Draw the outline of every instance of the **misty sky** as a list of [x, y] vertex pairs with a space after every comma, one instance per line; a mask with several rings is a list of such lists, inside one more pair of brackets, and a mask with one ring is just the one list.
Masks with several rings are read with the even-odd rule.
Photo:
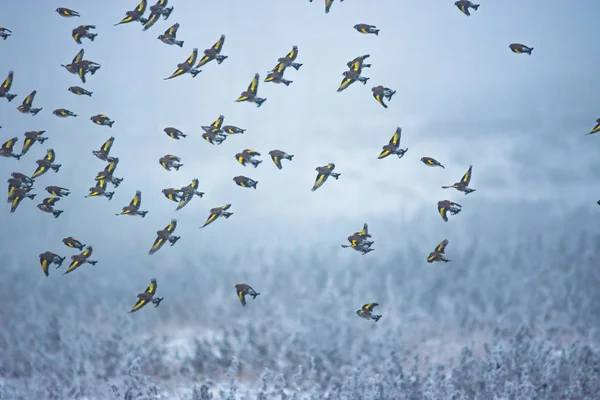
[[[599, 116], [600, 56], [596, 50], [598, 2], [582, 0], [572, 7], [539, 1], [482, 2], [480, 9], [467, 18], [449, 0], [413, 2], [348, 0], [334, 3], [330, 13], [325, 15], [323, 0], [198, 2], [172, 0], [173, 14], [144, 33], [139, 23], [112, 26], [138, 3], [113, 0], [58, 3], [41, 1], [0, 3], [0, 24], [14, 31], [9, 39], [1, 42], [0, 75], [16, 72], [11, 92], [19, 95], [11, 104], [0, 98], [1, 141], [18, 135], [17, 150], [21, 148], [25, 130], [47, 130], [48, 142], [36, 145], [20, 160], [0, 159], [0, 174], [5, 180], [13, 170], [31, 175], [47, 148], [53, 148], [62, 167], [58, 175], [51, 171], [36, 180], [36, 200], [25, 200], [13, 216], [7, 204], [0, 216], [3, 251], [22, 247], [26, 238], [36, 242], [32, 263], [43, 250], [63, 251], [60, 238], [71, 235], [94, 245], [96, 258], [116, 263], [144, 264], [156, 231], [165, 227], [171, 218], [178, 218], [181, 241], [173, 248], [166, 247], [152, 257], [162, 261], [175, 252], [200, 254], [204, 248], [234, 249], [251, 246], [305, 246], [318, 242], [333, 251], [366, 221], [390, 242], [366, 257], [380, 257], [402, 237], [423, 238], [434, 246], [445, 237], [457, 237], [476, 225], [502, 226], [527, 223], [533, 230], [549, 212], [556, 218], [578, 210], [593, 214], [600, 194], [595, 184], [600, 168], [599, 137], [585, 136]], [[121, 159], [115, 175], [125, 178], [112, 200], [84, 197], [105, 165], [91, 154], [110, 136], [117, 137], [111, 153]], [[164, 81], [196, 46], [202, 52], [223, 34], [227, 36], [222, 54], [230, 56], [221, 66], [211, 61], [194, 80], [190, 75]], [[371, 78], [366, 86], [356, 83], [343, 93], [336, 93], [348, 60], [368, 52], [373, 66], [362, 74]], [[295, 45], [299, 45], [300, 70], [287, 69], [285, 77], [294, 81], [289, 87], [262, 82], [268, 70]], [[202, 141], [200, 126], [209, 124], [222, 113], [226, 123], [248, 129], [244, 135], [230, 136], [220, 147]], [[184, 186], [197, 177], [205, 194], [180, 211], [159, 192], [164, 188]], [[57, 205], [66, 212], [57, 220], [35, 208], [48, 184], [68, 187], [73, 193]], [[86, 58], [103, 66], [85, 85], [63, 68], [83, 46]], [[257, 71], [262, 76], [258, 95], [269, 99], [260, 109], [249, 103], [234, 103]], [[402, 146], [410, 148], [404, 158], [376, 159], [398, 126], [403, 128]], [[333, 161], [341, 177], [311, 193], [316, 167]], [[150, 211], [145, 219], [113, 215], [129, 202], [137, 189], [143, 192], [142, 208]], [[445, 224], [436, 212], [437, 200], [451, 199], [463, 205], [464, 211]], [[439, 189], [460, 179], [470, 164], [474, 165], [471, 186], [478, 190], [467, 197], [457, 191]], [[231, 202], [234, 216], [199, 231], [211, 208]], [[71, 37], [71, 30], [81, 24], [96, 24], [97, 40], [77, 45]], [[261, 152], [264, 162], [256, 169], [239, 165], [233, 155], [247, 148]], [[370, 87], [382, 84], [398, 91], [386, 110], [372, 99]], [[185, 41], [183, 48], [162, 44], [156, 37], [177, 21], [181, 24], [177, 38]], [[33, 105], [44, 109], [36, 116], [22, 115], [15, 109], [34, 88], [38, 92]], [[182, 157], [184, 166], [179, 172], [162, 170], [157, 159], [168, 153]], [[278, 171], [267, 154], [274, 148], [296, 155]], [[238, 174], [259, 180], [258, 190], [239, 188], [231, 179]], [[381, 28], [380, 36], [360, 35], [352, 26], [365, 22]], [[116, 121], [112, 129], [94, 125], [88, 118], [102, 112]], [[536, 47], [532, 55], [515, 55], [507, 47], [513, 41]], [[189, 136], [177, 142], [162, 133], [164, 127], [175, 126]], [[53, 10], [61, 5], [79, 11], [82, 18], [61, 18]], [[427, 168], [418, 159], [431, 155], [445, 165], [446, 169]], [[51, 111], [62, 106], [80, 115], [76, 118], [59, 119]], [[66, 90], [76, 84], [93, 92], [93, 98], [75, 96]], [[534, 216], [543, 204], [544, 214]]]

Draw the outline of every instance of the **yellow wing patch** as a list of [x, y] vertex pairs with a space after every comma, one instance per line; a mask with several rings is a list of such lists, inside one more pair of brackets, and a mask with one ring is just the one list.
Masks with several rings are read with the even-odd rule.
[[354, 80], [350, 78], [344, 78], [339, 86], [338, 91], [341, 91], [347, 88], [350, 84], [354, 82]]
[[214, 221], [217, 217], [217, 214], [213, 213], [211, 213], [205, 222], [203, 226], [203, 227], [208, 225]]
[[390, 155], [391, 152], [388, 150], [383, 150], [378, 157], [378, 159], [382, 159]]
[[143, 307], [143, 306], [147, 304], [147, 301], [143, 299], [139, 299], [136, 304], [135, 304], [130, 312], [134, 312], [138, 310]]
[[45, 276], [49, 276], [48, 270], [49, 266], [49, 261], [44, 259], [42, 259], [41, 262], [41, 266], [42, 270], [45, 275]]

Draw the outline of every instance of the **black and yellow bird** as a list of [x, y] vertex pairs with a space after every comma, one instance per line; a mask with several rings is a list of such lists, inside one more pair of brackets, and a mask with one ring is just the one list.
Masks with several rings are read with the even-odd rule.
[[176, 45], [180, 47], [183, 47], [184, 41], [182, 40], [177, 40], [176, 35], [180, 25], [178, 22], [170, 27], [162, 34], [158, 36], [159, 41], [160, 40], [164, 43], [168, 45]]
[[203, 228], [214, 222], [214, 221], [220, 217], [227, 219], [234, 214], [231, 212], [227, 212], [227, 211], [231, 206], [231, 204], [226, 204], [226, 205], [219, 207], [212, 208], [210, 211], [210, 214], [203, 226], [199, 228]]
[[39, 254], [40, 264], [43, 272], [45, 276], [49, 276], [49, 269], [50, 265], [55, 264], [57, 269], [61, 267], [66, 257], [61, 257], [58, 255], [47, 250], [46, 252]]
[[4, 41], [5, 40], [10, 36], [12, 35], [12, 31], [10, 29], [6, 28], [0, 26], [0, 39], [1, 37]]
[[407, 152], [408, 148], [402, 149], [400, 147], [402, 128], [398, 126], [395, 132], [387, 145], [384, 145], [381, 152], [378, 157], [378, 159], [382, 159], [388, 157], [389, 155], [394, 154], [398, 156], [398, 158], [402, 158], [406, 152]]
[[346, 245], [341, 245], [342, 248], [350, 248], [355, 250], [356, 251], [361, 252], [362, 255], [365, 255], [372, 251], [376, 250], [370, 247], [370, 245], [374, 242], [370, 241], [364, 241], [366, 242], [356, 244]]
[[93, 265], [97, 264], [97, 261], [91, 260], [89, 259], [93, 252], [92, 246], [87, 246], [80, 254], [72, 255], [71, 258], [72, 262], [66, 270], [64, 274], [67, 274], [72, 272], [78, 268], [82, 265], [87, 263]]
[[206, 126], [206, 124], [200, 127], [204, 130], [203, 131], [208, 133], [210, 132], [222, 134], [223, 132], [222, 128], [224, 120], [224, 115], [219, 115], [219, 117], [211, 124]]
[[61, 199], [58, 197], [48, 197], [44, 199], [43, 199], [42, 203], [38, 204], [37, 207], [40, 211], [51, 214], [55, 217], [53, 218], [58, 218], [63, 212], [63, 210], [58, 210], [54, 208], [54, 205]]
[[178, 190], [180, 194], [180, 199], [177, 206], [176, 211], [181, 209], [187, 205], [191, 201], [194, 196], [198, 196], [199, 198], [203, 197], [205, 193], [198, 191], [199, 185], [199, 181], [197, 178], [193, 178], [191, 183], [179, 189]]
[[368, 303], [363, 305], [361, 309], [357, 310], [356, 313], [358, 316], [364, 319], [370, 320], [374, 320], [376, 322], [383, 316], [381, 315], [376, 315], [372, 314], [373, 311], [376, 306], [379, 306], [379, 303]]
[[168, 241], [172, 247], [180, 238], [179, 236], [174, 236], [173, 233], [177, 226], [177, 221], [173, 218], [170, 223], [163, 229], [156, 232], [157, 237], [148, 253], [151, 255], [157, 252], [167, 241]]
[[237, 176], [233, 178], [233, 180], [238, 186], [248, 188], [252, 188], [256, 189], [258, 181], [252, 179], [248, 177], [242, 176]]
[[19, 181], [20, 182], [20, 186], [23, 186], [31, 188], [32, 187], [35, 180], [22, 173], [18, 172], [12, 172], [11, 175], [12, 178]]
[[92, 153], [94, 156], [103, 161], [109, 162], [109, 163], [114, 161], [116, 157], [111, 157], [109, 156], [111, 148], [112, 148], [115, 138], [111, 136], [110, 138], [106, 140], [99, 150], [93, 150]]
[[95, 186], [89, 188], [89, 194], [83, 197], [86, 197], [84, 198], [102, 196], [106, 197], [109, 201], [112, 200], [113, 194], [114, 196], [114, 191], [110, 192], [106, 190], [107, 186], [107, 182], [104, 180], [97, 180]]
[[587, 135], [591, 135], [600, 132], [600, 119], [599, 117], [596, 121], [596, 124], [589, 133], [585, 134]]
[[20, 104], [17, 108], [21, 113], [25, 114], [29, 114], [33, 116], [39, 113], [42, 109], [43, 108], [33, 108], [32, 105], [37, 92], [36, 90], [33, 90], [24, 100], [21, 105]]
[[164, 132], [171, 138], [178, 140], [181, 138], [184, 138], [188, 136], [181, 131], [180, 130], [173, 127], [168, 127], [163, 129]]
[[48, 149], [45, 157], [41, 159], [36, 161], [36, 163], [38, 166], [34, 172], [31, 177], [34, 179], [46, 173], [51, 168], [55, 173], [59, 171], [61, 164], [55, 164], [54, 162], [56, 158], [55, 152], [52, 148]]
[[429, 157], [423, 157], [419, 160], [427, 166], [434, 167], [438, 166], [444, 169], [446, 168], [438, 161], [433, 158]]
[[150, 7], [150, 14], [148, 18], [143, 25], [143, 31], [145, 31], [152, 27], [158, 20], [162, 15], [165, 21], [167, 20], [174, 8], [172, 7], [166, 7], [168, 3], [168, 0], [158, 0], [157, 3]]
[[242, 134], [247, 130], [233, 125], [224, 125], [226, 126], [222, 126], [221, 130], [225, 133], [230, 135], [241, 134]]
[[187, 73], [190, 73], [194, 77], [202, 71], [193, 67], [198, 57], [198, 49], [194, 48], [192, 52], [185, 62], [178, 64], [176, 71], [171, 74], [172, 75], [163, 80], [169, 80]]
[[143, 18], [143, 13], [144, 15], [147, 5], [147, 0], [141, 0], [137, 7], [133, 10], [126, 12], [126, 16], [118, 23], [114, 24], [114, 26], [130, 23], [136, 21], [140, 22], [142, 25], [146, 23], [148, 19]]
[[362, 230], [351, 235], [347, 239], [349, 243], [353, 246], [364, 244], [369, 247], [375, 242], [366, 240], [372, 237], [369, 233], [368, 223], [364, 223]]
[[103, 114], [98, 114], [91, 117], [90, 120], [97, 125], [102, 126], [109, 126], [111, 129], [115, 121], [112, 120], [107, 116]]
[[320, 188], [328, 179], [330, 176], [337, 180], [341, 174], [339, 173], [334, 173], [335, 165], [334, 163], [330, 163], [326, 165], [316, 168], [317, 174], [314, 184], [311, 190], [313, 192]]
[[280, 170], [283, 168], [282, 165], [282, 160], [292, 160], [294, 156], [286, 153], [283, 151], [275, 149], [276, 150], [273, 150], [268, 153], [276, 167]]
[[428, 264], [429, 263], [438, 262], [442, 262], [446, 263], [452, 261], [445, 258], [445, 250], [449, 242], [446, 238], [440, 243], [438, 244], [434, 251], [430, 253], [427, 259]]
[[299, 51], [298, 46], [294, 45], [292, 49], [287, 55], [278, 59], [278, 65], [271, 71], [276, 72], [283, 72], [286, 68], [290, 66], [296, 70], [300, 70], [298, 69], [304, 64], [295, 62], [297, 58]]
[[93, 93], [81, 87], [77, 86], [72, 86], [67, 89], [72, 93], [78, 95], [85, 95], [91, 97]]
[[261, 98], [257, 96], [258, 87], [259, 85], [259, 81], [260, 77], [258, 73], [256, 73], [253, 78], [246, 91], [242, 92], [236, 101], [237, 102], [246, 102], [255, 103], [258, 108], [266, 101], [266, 98]]
[[60, 7], [55, 10], [60, 16], [65, 17], [80, 17], [80, 14], [76, 11], [67, 8], [61, 7]]
[[11, 102], [16, 96], [17, 98], [17, 94], [10, 94], [9, 92], [11, 88], [14, 78], [14, 73], [13, 71], [9, 71], [8, 75], [5, 79], [0, 87], [0, 98], [3, 98], [2, 97], [6, 98], [8, 102]]
[[79, 44], [82, 44], [81, 38], [86, 38], [93, 42], [95, 38], [98, 34], [96, 33], [91, 33], [90, 31], [91, 29], [95, 29], [97, 27], [94, 25], [81, 25], [72, 30], [72, 36], [75, 42]]
[[381, 105], [385, 108], [389, 108], [388, 107], [384, 100], [386, 99], [390, 102], [392, 98], [396, 91], [384, 86], [380, 85], [377, 86], [372, 88], [372, 94], [375, 100]]
[[469, 9], [474, 9], [472, 10], [477, 11], [480, 5], [479, 4], [475, 4], [472, 2], [468, 0], [459, 0], [454, 3], [454, 4], [461, 12], [467, 16], [471, 16]]
[[75, 238], [71, 236], [65, 238], [63, 238], [62, 241], [67, 247], [76, 249], [80, 251], [84, 249], [86, 246], [86, 244], [84, 244]]
[[61, 64], [69, 73], [75, 74], [79, 76], [82, 83], [86, 83], [86, 77], [87, 73], [94, 75], [101, 67], [101, 65], [95, 62], [88, 60], [84, 60], [83, 57], [85, 53], [84, 49], [81, 49], [76, 55], [70, 63], [65, 65]]
[[225, 134], [209, 131], [210, 132], [205, 132], [202, 134], [202, 138], [209, 143], [213, 145], [219, 145], [228, 138]]
[[462, 209], [460, 204], [453, 202], [449, 200], [442, 200], [437, 203], [438, 212], [445, 222], [448, 222], [448, 213], [455, 215], [461, 212]]
[[135, 192], [134, 197], [129, 204], [129, 205], [122, 208], [122, 212], [114, 215], [120, 215], [141, 216], [143, 219], [149, 211], [141, 211], [140, 209], [142, 197], [141, 198], [142, 192], [139, 190]]
[[32, 200], [35, 198], [36, 194], [30, 194], [29, 192], [32, 188], [14, 188], [11, 192], [11, 196], [9, 197], [9, 201], [11, 205], [10, 213], [14, 213], [23, 199], [28, 198]]
[[218, 40], [218, 41], [214, 43], [212, 47], [204, 50], [204, 55], [199, 61], [195, 68], [198, 69], [205, 65], [211, 61], [216, 59], [217, 64], [221, 64], [224, 60], [228, 58], [228, 56], [220, 54], [224, 45], [226, 36], [222, 34]]
[[253, 288], [246, 284], [236, 284], [235, 287], [238, 298], [244, 308], [247, 305], [245, 296], [251, 296], [253, 300], [254, 299], [261, 293], [256, 292]]
[[375, 25], [371, 25], [363, 23], [361, 23], [354, 25], [354, 29], [360, 33], [365, 34], [373, 34], [377, 36], [380, 30]]
[[357, 81], [361, 82], [364, 86], [370, 78], [361, 76], [363, 65], [362, 61], [358, 60], [351, 65], [349, 70], [343, 72], [344, 77], [337, 90], [338, 93], [346, 89], [353, 83]]
[[[329, 13], [334, 0], [325, 0], [325, 13]], [[340, 2], [343, 2], [345, 0], [340, 0]], [[310, 0], [311, 2], [313, 1], [311, 0]]]
[[262, 160], [255, 159], [254, 157], [258, 157], [262, 154], [254, 150], [248, 149], [246, 149], [241, 152], [234, 155], [236, 159], [242, 166], [246, 166], [247, 163], [249, 163], [256, 168], [261, 162], [262, 164]]
[[183, 198], [183, 193], [180, 189], [174, 188], [167, 188], [162, 190], [163, 195], [169, 200], [179, 203]]
[[159, 159], [159, 163], [165, 170], [170, 171], [173, 167], [176, 171], [180, 170], [178, 169], [184, 165], [179, 162], [181, 162], [181, 158], [177, 156], [169, 154], [167, 154], [160, 158]]
[[366, 55], [359, 56], [352, 60], [347, 63], [348, 68], [352, 68], [356, 65], [360, 67], [361, 68], [370, 68], [372, 64], [365, 64], [364, 61], [371, 56], [369, 55], [371, 54], [364, 54]]
[[113, 157], [106, 167], [96, 175], [95, 180], [98, 181], [103, 181], [110, 182], [115, 188], [118, 187], [123, 180], [123, 178], [118, 178], [113, 175], [118, 165], [119, 161], [119, 157]]
[[18, 161], [22, 155], [23, 154], [18, 154], [14, 152], [14, 147], [18, 140], [18, 137], [14, 137], [4, 142], [0, 148], [0, 157], [12, 158], [16, 158]]
[[57, 186], [48, 186], [44, 189], [51, 195], [57, 197], [65, 197], [70, 195], [70, 191], [69, 189]]
[[165, 298], [161, 297], [154, 297], [156, 293], [157, 287], [157, 280], [152, 278], [149, 285], [144, 292], [137, 294], [137, 301], [133, 307], [128, 313], [132, 313], [137, 311], [145, 306], [146, 304], [151, 303], [155, 305], [155, 308], [159, 306], [160, 302]]
[[284, 76], [282, 72], [270, 71], [267, 75], [264, 81], [267, 82], [271, 82], [277, 84], [284, 84], [285, 86], [289, 86], [293, 81], [284, 78]]
[[59, 108], [59, 109], [54, 110], [53, 113], [55, 116], [63, 118], [70, 117], [77, 117], [77, 114], [76, 114], [69, 110], [63, 108]]
[[23, 180], [15, 178], [9, 178], [7, 181], [8, 185], [7, 196], [7, 201], [10, 202], [13, 196], [16, 189], [22, 189], [27, 193], [34, 189], [31, 185], [27, 185]]
[[534, 49], [533, 47], [529, 47], [525, 45], [518, 43], [513, 43], [509, 45], [510, 50], [514, 53], [519, 54], [526, 54], [531, 55]]
[[476, 190], [468, 187], [469, 186], [472, 174], [472, 164], [467, 171], [463, 176], [460, 181], [450, 186], [442, 186], [443, 189], [452, 188], [464, 193], [466, 195], [475, 191]]

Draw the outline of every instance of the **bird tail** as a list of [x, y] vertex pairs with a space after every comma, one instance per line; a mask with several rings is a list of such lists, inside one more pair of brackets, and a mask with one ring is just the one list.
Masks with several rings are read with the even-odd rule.
[[383, 316], [381, 315], [373, 315], [372, 317], [375, 322], [376, 322]]
[[62, 215], [63, 210], [55, 210], [52, 212], [54, 216], [54, 218], [58, 218], [60, 215], [61, 213]]
[[111, 199], [112, 200], [114, 193], [115, 192], [108, 192], [107, 194], [106, 192], [106, 196], [110, 202]]
[[180, 47], [183, 47], [184, 41], [176, 41], [175, 44]]
[[258, 189], [257, 188], [258, 181], [254, 181], [254, 182], [252, 186], [254, 189]]
[[52, 169], [56, 172], [58, 172], [61, 166], [61, 164], [54, 164], [56, 165], [52, 165], [51, 168]]
[[252, 298], [254, 299], [259, 295], [261, 294], [259, 293], [258, 293], [254, 292], [256, 293], [251, 294]]
[[8, 102], [11, 102], [16, 96], [17, 98], [17, 94], [6, 94], [6, 99], [7, 97]]
[[532, 46], [530, 49], [529, 47], [528, 55], [532, 55], [531, 54], [534, 49]]
[[114, 121], [110, 121], [108, 124], [108, 125], [111, 129], [114, 123]]
[[479, 6], [481, 5], [479, 4], [473, 4], [472, 7], [474, 10], [478, 10]]
[[377, 37], [380, 30], [379, 29], [375, 29], [377, 30], [374, 30], [374, 33]]
[[283, 158], [287, 158], [286, 159], [291, 161], [293, 159], [294, 155], [287, 155]]
[[89, 37], [92, 42], [93, 42], [95, 38], [97, 35], [98, 34], [90, 34], [90, 35]]

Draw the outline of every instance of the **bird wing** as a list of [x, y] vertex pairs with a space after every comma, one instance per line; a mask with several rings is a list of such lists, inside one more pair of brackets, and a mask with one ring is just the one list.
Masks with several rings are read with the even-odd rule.
[[199, 180], [197, 179], [193, 179], [190, 185], [191, 188], [195, 190], [196, 189], [199, 187]]
[[448, 221], [447, 214], [447, 209], [445, 207], [441, 206], [438, 205], [438, 211], [440, 215], [446, 222]]
[[179, 210], [186, 206], [191, 200], [193, 198], [193, 194], [187, 194], [180, 200], [179, 201], [176, 210]]
[[32, 175], [32, 179], [34, 179], [44, 174], [47, 170], [48, 169], [47, 166], [42, 164], [43, 165], [38, 164], [38, 166]]
[[363, 228], [359, 233], [360, 236], [364, 236], [368, 235], [368, 225], [369, 224], [365, 223], [363, 224]]
[[75, 41], [79, 44], [81, 44], [81, 42], [80, 38], [81, 38], [80, 34], [80, 30], [77, 28], [72, 30], [72, 36]]
[[600, 122], [598, 122], [590, 132], [590, 134], [594, 134], [595, 133], [600, 132]]
[[[283, 62], [279, 62], [272, 70], [275, 74], [281, 74], [285, 71], [286, 67], [286, 66]], [[270, 74], [268, 74], [271, 76], [274, 76]]]
[[224, 117], [225, 116], [221, 115], [209, 126], [214, 130], [220, 130], [224, 121]]
[[211, 212], [209, 216], [202, 227], [204, 227], [212, 223], [217, 218], [219, 214]]
[[339, 92], [343, 91], [353, 83], [355, 82], [355, 79], [353, 78], [344, 77], [337, 90]]
[[367, 311], [372, 311], [374, 308], [375, 307], [379, 305], [378, 303], [368, 303], [362, 306], [362, 310]]
[[45, 198], [42, 202], [44, 205], [51, 206], [55, 205], [61, 199], [58, 197], [47, 197], [49, 198]]
[[100, 188], [101, 189], [106, 189], [106, 180], [102, 179], [98, 179], [96, 183], [96, 187]]
[[185, 62], [186, 64], [190, 65], [190, 67], [194, 65], [196, 62], [198, 55], [198, 49], [196, 48], [194, 48], [192, 52]]
[[281, 170], [282, 169], [282, 165], [281, 160], [278, 156], [273, 156], [271, 157], [273, 161], [277, 168]]
[[93, 248], [91, 246], [87, 246], [84, 250], [80, 255], [84, 257], [88, 258], [92, 255], [93, 251]]
[[101, 151], [107, 155], [110, 151], [115, 139], [114, 137], [111, 137], [102, 145], [101, 150]]
[[218, 54], [220, 54], [224, 44], [226, 36], [225, 35], [221, 35], [219, 39], [211, 48], [213, 50]]
[[257, 93], [259, 82], [259, 75], [257, 72], [248, 87], [248, 92], [252, 93], [254, 95], [258, 94]]
[[177, 226], [177, 221], [174, 219], [172, 219], [168, 226], [165, 229], [169, 232], [167, 233], [172, 234], [175, 230]]
[[243, 306], [247, 305], [246, 304], [246, 302], [244, 292], [243, 290], [238, 290], [237, 292], [238, 298]]
[[137, 191], [134, 196], [129, 205], [131, 207], [137, 209], [135, 210], [139, 209], [139, 208], [141, 204], [141, 191]]
[[9, 71], [9, 73], [7, 77], [5, 79], [2, 85], [2, 87], [6, 93], [7, 92], [10, 90], [13, 80], [13, 78], [14, 74], [13, 71]]
[[188, 71], [179, 68], [174, 72], [167, 78], [164, 79], [166, 80], [171, 79], [179, 76], [183, 74]]
[[40, 262], [42, 270], [45, 275], [45, 276], [49, 276], [49, 274], [48, 269], [50, 264], [49, 260], [40, 257]]
[[153, 254], [157, 252], [164, 244], [166, 240], [166, 239], [158, 235], [152, 246], [148, 254], [152, 255]]
[[25, 98], [22, 104], [29, 107], [31, 106], [36, 94], [36, 90], [34, 90]]
[[10, 212], [13, 213], [14, 213], [17, 208], [24, 197], [19, 196], [15, 196], [14, 198], [13, 196], [11, 203], [11, 207]]
[[436, 260], [437, 256], [436, 252], [431, 252], [433, 253], [430, 253], [427, 259], [427, 262], [430, 263], [434, 262]]
[[292, 50], [284, 57], [287, 59], [291, 61], [294, 61], [297, 57], [298, 53], [298, 49], [296, 48], [292, 48]]
[[161, 14], [156, 12], [152, 12], [147, 20], [144, 24], [143, 27], [143, 31], [145, 31], [152, 27], [156, 22]]
[[149, 293], [148, 294], [153, 296], [156, 292], [157, 288], [157, 283], [156, 279], [152, 279], [148, 287], [146, 288], [145, 293]]
[[471, 178], [472, 170], [472, 165], [471, 165], [468, 170], [463, 176], [461, 180], [461, 182], [468, 186], [470, 182]]
[[329, 176], [329, 175], [321, 173], [319, 173], [316, 178], [315, 181], [315, 182], [311, 190], [311, 191], [315, 191], [319, 188], [325, 183]]
[[325, 13], [329, 13], [331, 7], [333, 2], [333, 0], [325, 0]]
[[147, 5], [147, 0], [141, 0], [141, 1], [135, 9], [135, 11], [141, 15], [143, 15], [146, 9]]
[[115, 170], [118, 164], [118, 162], [116, 161], [112, 161], [105, 167], [104, 172], [105, 170], [106, 174], [112, 174]]
[[382, 150], [378, 157], [378, 159], [382, 159], [390, 155], [391, 153], [392, 152], [388, 149], [384, 148], [384, 150]]
[[147, 303], [146, 299], [144, 299], [140, 298], [129, 312], [132, 313], [140, 309], [147, 304]]
[[84, 53], [85, 52], [84, 49], [81, 49], [72, 60], [72, 64], [76, 64], [80, 62], [83, 59]]
[[362, 66], [362, 61], [360, 58], [353, 61], [350, 67], [350, 70], [358, 72], [361, 70]]
[[457, 6], [461, 12], [463, 12], [465, 15], [470, 16], [470, 12], [467, 6], [463, 4], [459, 4], [461, 5], [457, 5]]
[[400, 145], [402, 128], [397, 128], [396, 132], [394, 134], [391, 139], [390, 138], [389, 144], [394, 146], [398, 146]]
[[18, 138], [17, 137], [13, 137], [5, 142], [2, 146], [2, 149], [8, 151], [12, 152], [13, 149], [15, 144], [18, 140]]
[[435, 252], [440, 253], [444, 253], [445, 249], [449, 242], [447, 239], [445, 239], [436, 247]]
[[73, 260], [67, 269], [66, 269], [64, 274], [67, 274], [73, 271], [79, 267], [80, 265], [81, 267], [81, 262], [77, 260]]
[[170, 27], [165, 31], [165, 35], [169, 35], [173, 37], [175, 37], [178, 29], [179, 29], [180, 25], [179, 23], [176, 23]]

